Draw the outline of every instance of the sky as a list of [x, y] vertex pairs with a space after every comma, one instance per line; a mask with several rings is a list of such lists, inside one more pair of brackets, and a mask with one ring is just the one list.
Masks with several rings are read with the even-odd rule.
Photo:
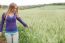
[[3, 5], [8, 5], [13, 2], [15, 3], [19, 6], [20, 6], [33, 5], [43, 4], [56, 3], [64, 3], [65, 1], [65, 0], [0, 0], [0, 4]]

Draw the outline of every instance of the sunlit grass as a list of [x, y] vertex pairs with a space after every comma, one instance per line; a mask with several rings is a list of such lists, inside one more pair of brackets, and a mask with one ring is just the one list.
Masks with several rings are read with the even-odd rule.
[[[25, 29], [17, 20], [17, 24], [19, 31], [20, 36], [19, 34], [20, 38], [20, 40], [19, 38], [20, 43], [65, 43], [65, 8], [64, 10], [65, 6], [45, 6], [43, 7], [38, 8], [23, 10], [19, 10], [19, 14], [23, 21], [28, 24], [29, 28], [27, 29]], [[0, 12], [2, 13], [1, 10]]]

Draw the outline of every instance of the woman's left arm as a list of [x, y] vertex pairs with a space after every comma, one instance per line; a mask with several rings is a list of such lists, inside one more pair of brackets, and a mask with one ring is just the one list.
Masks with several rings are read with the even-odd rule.
[[23, 26], [28, 28], [28, 26], [25, 22], [24, 23], [20, 17], [16, 16], [16, 18], [19, 22], [23, 24]]

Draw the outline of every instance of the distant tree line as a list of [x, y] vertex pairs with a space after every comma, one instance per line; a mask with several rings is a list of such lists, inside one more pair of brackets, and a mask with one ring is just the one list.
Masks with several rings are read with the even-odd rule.
[[48, 4], [51, 5], [65, 5], [65, 3], [51, 3], [53, 4]]
[[[20, 11], [21, 10], [33, 8], [45, 6], [43, 4], [41, 5], [35, 5], [23, 6], [19, 6]], [[4, 9], [8, 8], [8, 6], [4, 5], [0, 6]]]
[[[19, 6], [19, 10], [20, 8], [21, 10], [33, 8], [42, 7], [49, 5], [65, 5], [65, 3], [53, 3], [51, 4], [43, 4], [35, 5], [23, 6]], [[5, 5], [0, 5], [0, 9], [1, 8], [5, 9], [9, 7]]]
[[20, 6], [19, 9], [23, 9], [21, 10], [28, 9], [35, 8], [45, 6], [45, 4], [41, 4], [43, 5], [36, 5], [24, 6]]

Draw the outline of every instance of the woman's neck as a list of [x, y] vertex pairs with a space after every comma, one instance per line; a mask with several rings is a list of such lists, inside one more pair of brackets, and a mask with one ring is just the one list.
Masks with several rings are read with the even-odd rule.
[[14, 13], [10, 12], [9, 14], [8, 12], [6, 16], [10, 16], [10, 17], [14, 16]]

